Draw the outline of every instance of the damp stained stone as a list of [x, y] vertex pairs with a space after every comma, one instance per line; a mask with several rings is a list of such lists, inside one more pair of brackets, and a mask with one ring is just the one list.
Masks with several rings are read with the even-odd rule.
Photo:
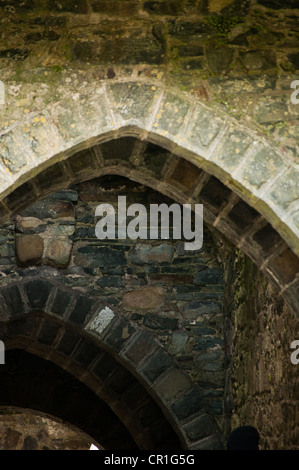
[[176, 15], [179, 13], [180, 9], [180, 2], [169, 0], [165, 1], [146, 1], [143, 3], [143, 7], [145, 11], [146, 11], [150, 14], [161, 15]]
[[59, 288], [57, 288], [50, 310], [53, 313], [62, 317], [65, 313], [73, 297], [70, 293], [63, 290]]
[[43, 256], [43, 263], [51, 265], [57, 267], [65, 267], [69, 264], [71, 256], [73, 244], [67, 237], [60, 238], [56, 237], [49, 237], [46, 243], [45, 250]]
[[172, 259], [173, 255], [173, 248], [171, 244], [162, 244], [153, 246], [145, 244], [136, 244], [133, 249], [128, 256], [129, 261], [135, 264], [142, 265], [145, 263], [150, 264], [170, 263]]
[[91, 298], [84, 296], [79, 296], [81, 297], [77, 298], [76, 302], [70, 313], [70, 321], [78, 325], [82, 325], [88, 317], [92, 308], [94, 302]]
[[175, 330], [177, 327], [178, 321], [177, 319], [164, 317], [163, 316], [149, 313], [147, 313], [144, 318], [144, 320], [143, 324], [147, 327], [154, 330]]
[[32, 264], [36, 264], [40, 262], [43, 255], [43, 251], [44, 247], [43, 239], [38, 235], [33, 234], [29, 235], [21, 235], [16, 237], [16, 251], [18, 260], [21, 264], [25, 264], [29, 265]]
[[26, 283], [26, 288], [28, 299], [30, 304], [33, 309], [39, 309], [43, 310], [45, 308], [48, 297], [51, 289], [51, 285], [46, 281], [42, 279], [34, 279]]
[[211, 72], [217, 73], [226, 72], [229, 68], [230, 64], [232, 63], [234, 52], [232, 49], [226, 48], [218, 48], [220, 49], [212, 48], [208, 48], [206, 51], [206, 55], [209, 68], [210, 68]]
[[189, 333], [186, 331], [182, 331], [176, 330], [178, 331], [173, 331], [171, 338], [170, 348], [173, 353], [178, 354], [182, 353], [185, 351], [189, 338]]
[[277, 10], [287, 8], [289, 9], [298, 8], [298, 5], [297, 0], [257, 0], [257, 3], [267, 8], [273, 9]]
[[194, 351], [205, 350], [219, 346], [223, 346], [223, 342], [224, 343], [222, 338], [216, 337], [203, 336], [198, 339], [194, 347], [193, 348]]
[[65, 0], [61, 2], [57, 0], [47, 0], [47, 4], [48, 8], [51, 11], [62, 12], [68, 12], [73, 13], [84, 14], [88, 13], [88, 6], [86, 0]]
[[211, 32], [212, 28], [209, 24], [202, 22], [198, 22], [176, 21], [170, 20], [168, 28], [170, 35], [180, 39], [185, 39], [189, 41], [191, 39], [195, 39], [207, 34]]
[[142, 369], [142, 373], [151, 381], [155, 381], [158, 377], [172, 365], [172, 360], [170, 356], [159, 349], [156, 353], [152, 354], [150, 358], [144, 365]]
[[78, 248], [78, 249], [74, 256], [76, 264], [88, 267], [117, 267], [126, 265], [126, 259], [125, 255], [122, 251], [113, 249], [109, 247], [93, 245], [88, 245]]
[[2, 58], [11, 59], [15, 61], [24, 61], [28, 56], [30, 51], [28, 50], [30, 49], [21, 49], [18, 48], [14, 49], [8, 49], [0, 51], [0, 61], [1, 59]]
[[204, 284], [223, 284], [224, 282], [224, 277], [223, 269], [221, 268], [208, 268], [197, 273], [194, 279], [194, 283], [195, 285]]
[[192, 390], [183, 397], [175, 401], [172, 405], [172, 409], [179, 420], [183, 420], [197, 413], [199, 409], [204, 409], [204, 402], [202, 393], [197, 390]]
[[164, 303], [164, 290], [160, 287], [156, 287], [146, 286], [144, 288], [128, 292], [124, 295], [122, 303], [123, 308], [128, 309], [155, 310], [159, 307]]
[[[93, 40], [81, 39], [74, 40], [72, 46], [73, 59], [94, 64], [112, 64], [117, 63], [129, 65], [133, 65], [141, 63], [154, 64], [160, 64], [164, 62], [165, 50], [165, 43], [164, 39], [158, 36], [154, 29], [150, 30], [145, 24], [144, 28], [132, 28], [131, 32], [123, 30], [123, 27], [120, 23], [116, 32], [114, 33], [118, 35], [118, 40], [109, 37], [109, 32], [104, 42], [101, 37], [97, 38], [94, 36]], [[99, 36], [105, 35], [105, 31], [100, 31]]]
[[18, 288], [15, 284], [14, 286], [7, 287], [0, 290], [0, 296], [4, 299], [4, 303], [0, 301], [0, 308], [2, 311], [4, 313], [12, 316], [23, 313], [24, 309], [24, 305], [22, 297]]

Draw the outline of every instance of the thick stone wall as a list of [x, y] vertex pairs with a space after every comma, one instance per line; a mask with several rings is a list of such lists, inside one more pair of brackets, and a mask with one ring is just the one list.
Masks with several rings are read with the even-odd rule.
[[[202, 248], [194, 252], [184, 250], [184, 240], [118, 240], [116, 226], [116, 240], [99, 240], [94, 233], [98, 218], [95, 214], [97, 206], [102, 203], [113, 204], [117, 215], [117, 196], [127, 195], [127, 204], [140, 203], [150, 211], [150, 204], [173, 203], [173, 201], [146, 187], [119, 176], [106, 176], [75, 185], [70, 189], [52, 194], [25, 209], [1, 228], [1, 287], [28, 277], [40, 276], [53, 279], [61, 285], [88, 296], [96, 297], [103, 305], [144, 329], [156, 338], [165, 350], [173, 357], [202, 393], [204, 405], [216, 419], [225, 438], [230, 429], [242, 424], [253, 424], [261, 434], [261, 447], [266, 449], [295, 448], [298, 431], [296, 424], [296, 389], [298, 382], [296, 366], [290, 360], [290, 343], [299, 335], [298, 321], [282, 301], [275, 289], [248, 258], [224, 239], [218, 232], [205, 227]], [[158, 356], [151, 366], [152, 373], [161, 366]]]
[[224, 329], [223, 307], [224, 275], [212, 233], [205, 227], [202, 249], [194, 251], [185, 251], [184, 240], [172, 240], [172, 227], [170, 231], [170, 240], [162, 240], [159, 228], [159, 240], [117, 240], [99, 240], [94, 233], [98, 219], [95, 214], [96, 207], [101, 203], [113, 204], [117, 215], [117, 197], [126, 195], [128, 206], [134, 203], [141, 203], [150, 213], [150, 204], [173, 204], [171, 200], [150, 189], [121, 177], [106, 177], [79, 184], [71, 190], [58, 192], [30, 206], [16, 216], [15, 220], [2, 228], [1, 286], [5, 286], [14, 281], [38, 275], [52, 277], [62, 285], [94, 297], [106, 307], [137, 324], [156, 337], [160, 343], [174, 358], [201, 390], [206, 407], [217, 419], [224, 431], [226, 424], [224, 401], [225, 384]]
[[[224, 239], [220, 234], [205, 227], [203, 248], [195, 252], [187, 252], [183, 246], [184, 240], [100, 240], [96, 238], [95, 229], [98, 218], [94, 213], [99, 203], [111, 203], [117, 209], [117, 197], [127, 195], [127, 204], [140, 203], [149, 209], [150, 204], [173, 203], [173, 201], [144, 186], [118, 176], [106, 176], [76, 185], [68, 190], [55, 193], [30, 206], [1, 228], [1, 286], [37, 276], [55, 279], [59, 284], [85, 295], [93, 295], [104, 305], [153, 335], [201, 391], [204, 405], [216, 419], [225, 438], [230, 429], [242, 424], [253, 424], [261, 433], [261, 447], [265, 449], [296, 448], [297, 431], [296, 420], [298, 377], [296, 367], [290, 360], [290, 344], [298, 335], [299, 325], [292, 312], [285, 305], [275, 289], [248, 258]], [[151, 366], [152, 373], [161, 366], [158, 356]]]
[[291, 344], [299, 336], [299, 322], [278, 295], [276, 290], [249, 259], [244, 256], [241, 252], [237, 251], [235, 256], [231, 257], [231, 281], [228, 286], [230, 302], [227, 306], [231, 323], [227, 330], [231, 329], [231, 340], [227, 334], [231, 358], [231, 383], [232, 429], [240, 425], [253, 425], [258, 429], [261, 439], [260, 445], [261, 449], [269, 450], [283, 449], [298, 450], [299, 429], [298, 424], [298, 365], [292, 363], [291, 358], [292, 351]]
[[[291, 101], [292, 84], [298, 77], [298, 11], [296, 1], [264, 0], [216, 0], [146, 1], [140, 0], [28, 1], [0, 0], [0, 7], [0, 79], [4, 84], [5, 103], [0, 105], [0, 178], [1, 196], [0, 215], [5, 221], [17, 212], [17, 218], [1, 226], [0, 241], [1, 287], [34, 276], [53, 278], [77, 293], [96, 295], [113, 310], [120, 308], [123, 316], [154, 335], [203, 393], [205, 405], [216, 418], [225, 435], [228, 428], [227, 417], [233, 408], [232, 425], [254, 423], [261, 431], [263, 448], [290, 448], [296, 445], [296, 375], [288, 349], [298, 330], [294, 317], [271, 286], [248, 260], [238, 253], [235, 261], [233, 247], [215, 232], [206, 231], [204, 249], [192, 256], [185, 254], [180, 243], [113, 243], [97, 247], [94, 239], [95, 207], [98, 202], [115, 200], [117, 189], [109, 192], [104, 183], [84, 183], [21, 212], [17, 209], [38, 198], [44, 188], [62, 187], [67, 180], [84, 181], [86, 175], [102, 174], [102, 150], [69, 157], [100, 142], [130, 135], [156, 143], [182, 159], [160, 182], [153, 185], [163, 192], [172, 176], [176, 183], [169, 191], [182, 201], [202, 193], [209, 209], [207, 222], [217, 228], [256, 262], [271, 278], [294, 312], [298, 312], [298, 226], [298, 106]], [[134, 179], [139, 171], [147, 171], [145, 182], [153, 182], [138, 152], [110, 162], [114, 170]], [[133, 195], [148, 203], [151, 193], [135, 187]], [[161, 173], [159, 152], [148, 166]], [[288, 246], [283, 246], [276, 230]]]
[[[298, 78], [298, 9], [295, 1], [229, 0], [196, 0], [148, 1], [138, 0], [106, 1], [94, 0], [60, 2], [47, 0], [37, 2], [4, 0], [0, 4], [0, 14], [2, 41], [0, 49], [1, 79], [7, 83], [7, 99], [13, 98], [18, 108], [24, 113], [36, 106], [34, 89], [27, 86], [35, 82], [37, 88], [42, 86], [45, 99], [48, 86], [51, 91], [47, 99], [54, 100], [64, 67], [69, 67], [74, 71], [73, 80], [78, 81], [78, 69], [90, 71], [91, 77], [108, 81], [121, 76], [158, 79], [192, 93], [196, 99], [217, 106], [253, 127], [258, 126], [268, 136], [274, 137], [278, 146], [285, 149], [292, 159], [298, 163], [296, 153], [298, 149], [298, 109], [291, 101], [291, 83]], [[7, 127], [6, 118], [1, 124], [2, 129]]]

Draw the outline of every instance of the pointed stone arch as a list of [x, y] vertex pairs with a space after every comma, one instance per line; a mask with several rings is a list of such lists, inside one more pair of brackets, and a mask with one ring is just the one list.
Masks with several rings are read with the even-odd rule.
[[[0, 220], [4, 221], [23, 207], [49, 192], [69, 184], [105, 174], [119, 174], [149, 186], [180, 202], [203, 202], [205, 210], [205, 222], [214, 226], [250, 257], [271, 280], [297, 316], [299, 311], [298, 297], [299, 245], [298, 210], [299, 183], [298, 170], [295, 164], [257, 133], [220, 112], [192, 99], [177, 91], [157, 83], [132, 81], [91, 82], [80, 95], [68, 82], [60, 88], [60, 99], [45, 106], [43, 110], [32, 113], [22, 122], [15, 122], [1, 137], [2, 164], [0, 168], [1, 188]], [[163, 150], [159, 153], [156, 149], [156, 162], [164, 158], [163, 164], [152, 170], [143, 155], [149, 147]], [[123, 141], [133, 142], [131, 151], [124, 156], [121, 147]], [[110, 147], [112, 153], [118, 152], [117, 158], [106, 157]]]
[[132, 136], [152, 142], [191, 162], [214, 176], [262, 214], [283, 237], [294, 252], [299, 253], [298, 239], [299, 231], [296, 215], [298, 206], [298, 168], [288, 157], [276, 149], [261, 135], [218, 110], [210, 107], [179, 91], [154, 83], [135, 81], [91, 82], [78, 91], [66, 78], [59, 88], [59, 98], [30, 113], [20, 121], [14, 121], [1, 135], [2, 164], [1, 169], [1, 200], [6, 197], [19, 186], [47, 167], [64, 160], [75, 153], [105, 141], [125, 136]]

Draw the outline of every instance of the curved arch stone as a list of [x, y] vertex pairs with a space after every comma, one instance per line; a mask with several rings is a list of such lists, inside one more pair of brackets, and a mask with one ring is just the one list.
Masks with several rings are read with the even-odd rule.
[[[135, 415], [126, 408], [125, 392], [127, 387], [122, 387], [117, 381], [124, 373], [127, 378], [134, 377], [138, 380], [129, 379], [130, 385], [141, 386], [142, 394], [138, 393], [139, 397], [148, 393], [155, 401], [177, 435], [183, 448], [188, 449], [196, 449], [205, 448], [208, 441], [208, 448], [221, 448], [221, 441], [217, 424], [204, 409], [201, 394], [197, 388], [171, 357], [150, 334], [125, 318], [120, 314], [109, 309], [92, 298], [43, 278], [35, 277], [0, 288], [0, 302], [1, 334], [7, 349], [21, 348], [55, 363], [76, 377], [106, 402], [131, 433], [137, 444], [144, 448], [150, 448], [155, 431], [138, 421], [138, 411]], [[103, 380], [104, 375], [103, 366], [108, 361], [113, 362], [112, 373], [116, 375], [114, 382], [110, 378], [110, 368], [108, 381]], [[157, 447], [163, 446], [163, 442], [156, 442]]]

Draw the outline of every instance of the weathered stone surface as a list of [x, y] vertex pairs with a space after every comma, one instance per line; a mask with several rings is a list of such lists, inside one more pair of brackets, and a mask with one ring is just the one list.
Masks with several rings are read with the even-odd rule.
[[31, 235], [21, 235], [16, 238], [16, 251], [18, 259], [21, 264], [35, 264], [40, 262], [43, 255], [44, 243], [42, 237], [33, 234]]
[[283, 161], [280, 156], [270, 149], [258, 147], [252, 154], [247, 157], [246, 161], [246, 165], [243, 169], [242, 174], [243, 179], [253, 188], [258, 189], [272, 177], [276, 174], [283, 170], [285, 166]]
[[79, 111], [81, 118], [81, 123], [85, 125], [85, 139], [88, 138], [96, 137], [101, 134], [106, 132], [113, 131], [115, 127], [110, 113], [105, 104], [104, 90], [100, 88], [95, 90], [94, 94], [89, 95], [88, 93], [79, 95], [81, 96], [78, 101]]
[[290, 204], [298, 202], [299, 196], [299, 181], [294, 172], [292, 168], [285, 172], [279, 179], [279, 184], [270, 190], [270, 199], [278, 205], [284, 210], [287, 210]]
[[144, 358], [154, 351], [155, 347], [155, 344], [150, 336], [143, 332], [137, 336], [135, 340], [127, 349], [124, 353], [125, 356], [136, 365], [140, 363]]
[[37, 233], [42, 232], [46, 229], [46, 225], [41, 219], [34, 217], [25, 217], [17, 216], [15, 220], [16, 220], [15, 227], [17, 232], [26, 233]]
[[206, 23], [202, 22], [175, 21], [171, 21], [169, 25], [169, 34], [179, 38], [191, 40], [189, 39], [197, 39], [203, 35], [208, 33], [212, 30], [211, 26]]
[[120, 288], [125, 286], [125, 283], [123, 279], [119, 276], [102, 276], [101, 278], [97, 280], [97, 284], [101, 287], [103, 287]]
[[158, 287], [145, 287], [145, 288], [129, 292], [126, 293], [123, 298], [122, 307], [128, 309], [155, 310], [164, 303], [164, 292], [162, 288]]
[[27, 294], [29, 304], [33, 309], [37, 309], [41, 310], [45, 309], [47, 300], [50, 293], [51, 288], [51, 284], [44, 280], [40, 279], [34, 279], [26, 283], [25, 287]]
[[168, 244], [162, 244], [153, 246], [141, 244], [136, 244], [133, 249], [128, 256], [130, 261], [133, 263], [141, 265], [145, 264], [170, 263], [173, 255], [173, 247]]
[[[46, 191], [109, 171], [120, 172], [180, 201], [199, 200], [205, 204], [205, 220], [246, 251], [263, 266], [280, 244], [272, 230], [266, 230], [253, 240], [252, 235], [240, 238], [240, 233], [262, 227], [265, 222], [273, 224], [292, 248], [298, 251], [296, 237], [299, 226], [296, 175], [296, 106], [290, 102], [290, 85], [295, 78], [298, 61], [296, 37], [297, 16], [287, 8], [295, 8], [295, 2], [234, 0], [136, 2], [132, 0], [118, 2], [114, 0], [66, 1], [21, 2], [0, 0], [2, 22], [1, 31], [4, 41], [0, 48], [1, 78], [5, 84], [6, 105], [1, 105], [0, 133], [4, 141], [0, 181], [5, 200], [0, 210], [1, 216], [26, 206]], [[70, 292], [87, 291], [112, 308], [119, 306], [125, 292], [142, 285], [163, 287], [168, 295], [160, 317], [179, 318], [191, 337], [183, 357], [174, 355], [190, 377], [201, 386], [211, 391], [211, 383], [220, 387], [225, 381], [221, 370], [204, 370], [220, 367], [220, 357], [205, 356], [206, 366], [198, 359], [206, 350], [190, 351], [200, 335], [216, 338], [221, 329], [223, 295], [213, 297], [213, 293], [221, 293], [221, 284], [210, 284], [209, 279], [197, 285], [198, 292], [180, 290], [179, 297], [174, 297], [176, 286], [191, 285], [200, 268], [215, 266], [216, 257], [222, 259], [229, 275], [232, 261], [224, 250], [225, 241], [213, 230], [213, 242], [204, 241], [207, 258], [196, 260], [181, 251], [179, 258], [155, 264], [134, 264], [127, 256], [133, 244], [110, 241], [111, 254], [106, 252], [98, 263], [97, 252], [77, 252], [83, 243], [99, 246], [99, 241], [90, 235], [95, 221], [86, 217], [74, 235], [75, 255], [69, 268], [48, 270], [15, 268], [10, 232], [1, 232], [0, 269], [2, 285], [42, 273], [68, 286]], [[295, 410], [292, 393], [282, 384], [281, 376], [292, 390], [296, 389], [294, 370], [289, 363], [289, 337], [297, 331], [291, 311], [287, 322], [283, 305], [278, 297], [267, 315], [252, 292], [252, 282], [247, 279], [245, 292], [240, 289], [233, 296], [226, 293], [240, 279], [237, 275], [231, 283], [229, 276], [225, 287], [226, 312], [232, 311], [232, 304], [238, 309], [234, 317], [239, 345], [244, 345], [237, 373], [236, 402], [236, 422], [246, 422], [248, 417], [261, 427], [265, 445], [272, 448], [296, 444]], [[104, 158], [98, 143], [132, 134], [140, 138], [131, 154], [124, 152], [122, 163]], [[275, 279], [291, 295], [294, 312], [298, 312], [297, 268], [287, 256], [275, 269]], [[261, 138], [270, 143], [275, 155], [282, 155], [283, 167], [261, 153], [256, 161], [240, 159]], [[163, 92], [172, 98], [163, 127], [163, 135], [151, 128]], [[224, 395], [205, 394], [211, 414], [217, 414], [222, 427], [228, 418], [223, 415]], [[66, 319], [73, 295], [62, 301], [62, 293], [53, 290], [49, 301]], [[156, 339], [169, 353], [173, 335], [152, 330]], [[15, 326], [17, 332], [27, 337], [41, 325], [27, 322]], [[165, 151], [142, 154], [147, 139], [165, 147]], [[142, 324], [149, 311], [136, 312], [123, 313], [130, 321]], [[107, 184], [104, 191], [93, 195], [95, 203], [109, 202], [111, 188]], [[140, 423], [152, 423], [156, 418], [153, 408], [140, 412]], [[190, 445], [214, 448], [215, 440], [213, 436]], [[220, 302], [215, 313], [212, 304], [204, 304], [210, 313], [201, 311], [200, 301]], [[167, 433], [158, 420], [157, 447], [164, 448], [159, 436]], [[257, 202], [266, 220], [249, 208]], [[174, 169], [172, 152], [184, 160]], [[250, 204], [237, 202], [232, 190], [236, 192]], [[2, 298], [3, 316], [9, 311]], [[279, 396], [287, 397], [281, 409]], [[102, 414], [103, 429], [109, 420]], [[187, 305], [195, 316], [185, 314]], [[258, 278], [259, 288], [265, 284], [264, 279]], [[111, 92], [111, 86], [119, 87], [117, 93]], [[18, 297], [11, 305], [17, 310]], [[127, 81], [134, 84], [128, 93]], [[118, 250], [124, 255], [122, 259], [115, 255]], [[92, 205], [83, 209], [94, 213]], [[180, 112], [187, 102], [186, 114]], [[118, 390], [116, 378], [112, 388]], [[240, 133], [237, 121], [243, 126]], [[270, 301], [267, 293], [264, 304]], [[59, 104], [61, 109], [51, 112]], [[238, 264], [233, 269], [239, 274]], [[274, 332], [279, 332], [275, 343]], [[255, 342], [248, 344], [253, 335]], [[284, 285], [291, 280], [293, 286]]]
[[175, 1], [164, 1], [160, 2], [156, 1], [145, 1], [143, 5], [143, 8], [149, 13], [159, 15], [174, 15], [178, 14], [180, 10], [180, 6], [179, 2]]
[[60, 190], [62, 191], [58, 191], [48, 197], [51, 199], [53, 199], [61, 201], [68, 201], [74, 203], [76, 203], [78, 200], [78, 192], [74, 190]]
[[154, 381], [165, 371], [172, 366], [172, 361], [171, 357], [161, 350], [159, 350], [152, 354], [151, 356], [142, 367], [142, 372], [150, 381]]
[[63, 238], [51, 238], [46, 240], [45, 249], [43, 256], [43, 263], [51, 265], [58, 267], [64, 267], [68, 265], [70, 260], [72, 249], [72, 242], [66, 238], [62, 239]]
[[0, 245], [0, 256], [4, 258], [7, 257], [13, 257], [15, 256], [15, 252], [13, 244], [7, 242], [7, 243]]
[[59, 421], [51, 419], [43, 413], [18, 409], [7, 409], [2, 412], [0, 420], [0, 426], [2, 438], [0, 446], [1, 450], [11, 451], [20, 450], [89, 450], [91, 443], [91, 439], [86, 436], [82, 433], [70, 428]]
[[118, 160], [123, 160], [129, 162], [131, 156], [137, 141], [135, 138], [127, 137], [118, 139], [114, 139], [108, 142], [103, 143], [101, 146], [101, 152], [105, 160], [109, 161]]
[[223, 144], [215, 156], [212, 157], [213, 159], [221, 161], [224, 163], [226, 168], [233, 171], [238, 165], [241, 161], [245, 153], [248, 149], [251, 143], [251, 141], [245, 133], [238, 130], [235, 130], [230, 133], [227, 133], [227, 137], [223, 143]]
[[89, 319], [89, 314], [90, 314], [93, 307], [94, 303], [92, 299], [83, 295], [79, 297], [78, 297], [74, 306], [71, 311], [70, 316], [70, 321], [78, 325], [82, 325], [83, 323]]
[[31, 436], [26, 436], [24, 440], [24, 441], [23, 445], [22, 450], [36, 450], [38, 443], [36, 439]]
[[95, 360], [96, 357], [99, 352], [100, 351], [98, 346], [93, 342], [88, 339], [82, 340], [74, 355], [74, 358], [78, 363], [84, 367], [88, 367], [93, 360]]
[[179, 399], [172, 404], [172, 408], [175, 414], [179, 420], [183, 420], [197, 413], [204, 407], [204, 403], [202, 395], [198, 390], [192, 390], [191, 392], [187, 393], [184, 397]]
[[102, 309], [94, 316], [92, 320], [86, 327], [86, 329], [90, 330], [96, 333], [97, 334], [101, 334], [108, 326], [111, 322], [115, 316], [115, 313], [110, 308], [106, 306], [106, 307]]
[[136, 331], [135, 327], [131, 324], [122, 318], [119, 318], [111, 327], [108, 334], [104, 337], [104, 343], [111, 347], [115, 350], [119, 352], [123, 348], [125, 344], [128, 340]]
[[197, 351], [200, 350], [205, 350], [210, 348], [214, 348], [218, 346], [222, 346], [223, 344], [223, 339], [215, 337], [205, 336], [204, 336], [199, 339], [198, 338], [197, 344], [192, 349]]
[[127, 83], [116, 83], [108, 87], [108, 95], [111, 96], [111, 102], [113, 103], [115, 116], [118, 122], [118, 125], [126, 125], [130, 124], [139, 126], [142, 125], [146, 128], [149, 121], [149, 115], [154, 109], [157, 102], [159, 91], [155, 85], [151, 85], [141, 86], [140, 82], [131, 82]]
[[210, 111], [200, 106], [195, 106], [192, 117], [186, 130], [183, 137], [183, 141], [186, 145], [192, 149], [196, 149], [206, 151], [206, 149], [217, 135], [221, 128], [224, 123], [222, 119]]
[[207, 49], [206, 53], [207, 57], [208, 64], [211, 71], [217, 73], [223, 73], [227, 71], [233, 59], [233, 50], [226, 48], [213, 49], [215, 48], [211, 49]]
[[204, 270], [197, 273], [194, 279], [194, 284], [198, 285], [199, 284], [203, 283], [214, 284], [223, 284], [224, 281], [223, 276], [223, 269], [221, 268], [210, 268]]
[[10, 133], [0, 137], [0, 150], [1, 158], [3, 165], [7, 168], [7, 172], [16, 173], [25, 166], [28, 160], [28, 157], [25, 152], [21, 152], [20, 146], [12, 133]]
[[170, 138], [171, 135], [176, 136], [184, 122], [188, 111], [188, 104], [184, 100], [173, 94], [167, 93], [163, 98], [163, 100], [159, 107], [158, 111], [155, 117], [155, 121], [153, 125], [153, 130], [163, 136]]
[[274, 96], [269, 96], [259, 99], [261, 100], [257, 103], [256, 110], [256, 118], [258, 122], [265, 125], [268, 124], [280, 122], [286, 118], [289, 114], [288, 105], [289, 97], [279, 96], [280, 97]]
[[243, 64], [247, 69], [252, 70], [265, 70], [270, 69], [276, 66], [276, 60], [275, 51], [260, 52], [262, 51], [251, 51], [244, 53], [240, 53], [241, 60]]
[[173, 172], [169, 175], [170, 176], [166, 179], [173, 183], [178, 183], [183, 186], [187, 190], [191, 190], [194, 185], [198, 179], [201, 173], [201, 170], [191, 163], [186, 160], [182, 158], [178, 160], [178, 161]]
[[203, 414], [205, 415], [200, 416], [190, 423], [184, 427], [184, 430], [187, 435], [188, 439], [193, 442], [197, 441], [212, 434], [214, 431], [214, 424], [211, 419], [207, 414]]
[[[34, 214], [35, 218], [44, 219], [54, 218], [53, 219], [68, 217], [74, 217], [74, 207], [72, 203], [68, 201], [53, 200], [50, 198], [44, 198], [21, 212], [21, 216], [24, 218], [29, 218]], [[30, 224], [30, 218], [29, 221]]]
[[239, 229], [243, 230], [247, 227], [252, 226], [252, 225], [257, 218], [259, 218], [260, 214], [254, 209], [247, 204], [242, 201], [239, 201], [232, 209], [228, 214], [228, 218], [236, 224], [239, 228]]
[[171, 342], [170, 346], [171, 350], [178, 354], [185, 352], [187, 343], [189, 339], [189, 335], [187, 331], [174, 331], [172, 334], [171, 338]]
[[181, 370], [177, 369], [171, 369], [162, 377], [156, 382], [154, 386], [155, 390], [160, 393], [164, 400], [169, 401], [173, 400], [177, 396], [184, 391], [190, 389], [190, 382], [188, 378]]
[[110, 14], [114, 16], [122, 16], [120, 17], [126, 16], [130, 17], [138, 12], [138, 1], [134, 0], [130, 1], [120, 2], [116, 0], [92, 0], [91, 5], [94, 12], [101, 13]]
[[58, 288], [56, 291], [50, 310], [53, 313], [60, 316], [64, 316], [67, 309], [68, 308], [73, 297], [72, 296], [69, 292], [62, 290]]
[[12, 429], [8, 429], [8, 430], [5, 437], [5, 448], [10, 449], [15, 449], [18, 445], [20, 438], [22, 435], [21, 433], [17, 431]]
[[88, 8], [86, 0], [81, 1], [77, 0], [67, 0], [62, 3], [56, 0], [47, 0], [48, 8], [51, 10], [61, 12], [69, 12], [83, 14], [88, 12]]
[[59, 149], [61, 145], [61, 140], [54, 126], [52, 126], [50, 116], [46, 113], [42, 113], [37, 115], [16, 128], [15, 133], [16, 136], [23, 146], [28, 146], [31, 152], [40, 160], [47, 158], [50, 149], [52, 155], [59, 152]]
[[32, 317], [28, 317], [22, 318], [22, 317], [18, 319], [17, 319], [11, 324], [9, 325], [7, 333], [9, 338], [10, 337], [19, 336], [23, 337], [32, 338], [33, 332], [38, 326], [38, 323], [37, 318]]
[[53, 342], [57, 334], [60, 329], [60, 325], [56, 324], [49, 320], [45, 320], [42, 325], [39, 331], [38, 338], [38, 342], [50, 346]]
[[161, 316], [156, 314], [151, 314], [149, 313], [145, 315], [144, 320], [144, 325], [149, 328], [155, 330], [157, 329], [162, 330], [175, 330], [177, 327], [177, 323], [178, 323], [176, 319], [164, 317]]
[[3, 316], [4, 313], [4, 318], [7, 316], [13, 316], [24, 312], [24, 307], [23, 302], [18, 286], [14, 285], [15, 286], [8, 287], [1, 289], [0, 294], [3, 300], [0, 304], [1, 311]]
[[50, 113], [54, 123], [57, 127], [58, 131], [61, 135], [65, 142], [68, 142], [68, 147], [72, 143], [73, 145], [84, 140], [84, 127], [81, 122], [81, 118], [79, 121], [77, 118], [79, 115], [79, 109], [77, 101], [73, 99], [69, 99], [66, 106], [57, 105], [51, 108]]
[[126, 264], [125, 254], [121, 251], [108, 247], [94, 246], [85, 246], [78, 249], [74, 256], [75, 261], [78, 265], [96, 267], [113, 267], [122, 266]]
[[[166, 163], [167, 159], [170, 158], [170, 153], [166, 150], [154, 144], [148, 143], [148, 144], [143, 155], [143, 163], [145, 167], [145, 171], [152, 172], [158, 177], [161, 175], [163, 168]], [[141, 168], [144, 166], [142, 164]]]
[[[116, 63], [125, 64], [138, 64], [142, 63], [155, 64], [160, 64], [164, 62], [165, 48], [165, 43], [162, 24], [157, 23], [150, 25], [147, 23], [132, 25], [130, 31], [126, 30], [122, 22], [118, 21], [109, 21], [102, 23], [101, 28], [97, 30], [91, 40], [78, 38], [73, 41], [72, 51], [74, 59], [95, 64], [100, 63], [105, 64], [112, 64]], [[110, 37], [113, 30], [114, 32], [114, 37]], [[114, 40], [117, 36], [117, 41]]]
[[281, 0], [259, 0], [256, 2], [268, 8], [275, 9], [275, 10], [287, 8], [293, 9], [291, 8], [297, 8], [297, 4], [296, 0], [289, 0], [285, 1]]

